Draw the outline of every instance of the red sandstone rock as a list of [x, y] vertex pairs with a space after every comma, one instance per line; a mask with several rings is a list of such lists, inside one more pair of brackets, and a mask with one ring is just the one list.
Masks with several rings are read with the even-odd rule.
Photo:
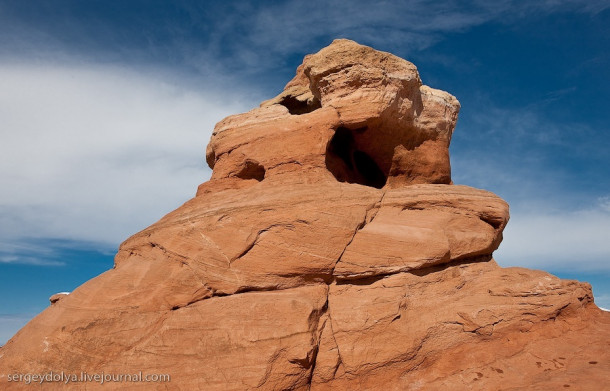
[[50, 303], [53, 304], [57, 302], [62, 299], [70, 293], [67, 292], [60, 292], [53, 295], [49, 298]]
[[[16, 389], [227, 390], [355, 390], [494, 390], [601, 389], [610, 382], [610, 316], [595, 307], [589, 285], [521, 268], [499, 268], [492, 258], [508, 219], [508, 204], [490, 192], [451, 184], [448, 148], [460, 104], [449, 94], [422, 85], [415, 65], [391, 55], [342, 39], [313, 55], [308, 55], [282, 93], [252, 111], [226, 118], [217, 125], [207, 150], [207, 161], [214, 170], [212, 179], [199, 187], [197, 196], [121, 245], [113, 268], [59, 300], [34, 319], [0, 350], [0, 389]], [[170, 374], [170, 383], [89, 383], [28, 385], [8, 381], [8, 373], [43, 373], [51, 371], [69, 373], [129, 373]]]

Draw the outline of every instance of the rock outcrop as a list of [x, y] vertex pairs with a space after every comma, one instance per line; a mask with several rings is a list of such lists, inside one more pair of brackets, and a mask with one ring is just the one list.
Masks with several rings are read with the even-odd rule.
[[66, 296], [69, 295], [69, 292], [58, 292], [60, 293], [53, 294], [49, 299], [49, 300], [51, 304], [55, 304]]
[[[206, 155], [214, 175], [199, 187], [196, 197], [122, 244], [115, 259], [115, 267], [60, 299], [24, 327], [0, 352], [0, 389], [46, 389], [207, 390], [496, 390], [600, 389], [610, 383], [610, 316], [595, 307], [589, 284], [562, 280], [541, 271], [499, 267], [492, 258], [509, 218], [507, 203], [490, 192], [452, 184], [448, 149], [460, 106], [451, 94], [424, 86], [413, 63], [347, 40], [338, 40], [316, 54], [307, 56], [283, 92], [250, 112], [226, 118], [215, 127]], [[127, 382], [26, 385], [6, 379], [9, 373], [129, 373], [170, 374], [170, 383]]]

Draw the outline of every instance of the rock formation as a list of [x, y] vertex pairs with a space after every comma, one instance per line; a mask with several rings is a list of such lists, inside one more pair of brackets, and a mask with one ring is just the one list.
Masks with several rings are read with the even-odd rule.
[[[207, 162], [213, 169], [212, 179], [200, 186], [195, 197], [148, 228], [124, 241], [115, 257], [115, 267], [64, 296], [26, 325], [0, 352], [0, 389], [40, 389], [7, 380], [8, 373], [132, 373], [171, 374], [170, 383], [123, 382], [119, 384], [73, 383], [70, 389], [173, 390], [514, 390], [599, 389], [610, 383], [610, 315], [595, 307], [589, 284], [562, 280], [542, 271], [499, 267], [492, 258], [509, 217], [507, 203], [490, 192], [452, 184], [448, 149], [460, 106], [451, 94], [422, 85], [416, 67], [407, 61], [348, 40], [337, 40], [316, 54], [307, 56], [281, 95], [244, 114], [230, 116], [217, 124], [207, 149]], [[42, 389], [66, 389], [64, 384], [46, 383]]]

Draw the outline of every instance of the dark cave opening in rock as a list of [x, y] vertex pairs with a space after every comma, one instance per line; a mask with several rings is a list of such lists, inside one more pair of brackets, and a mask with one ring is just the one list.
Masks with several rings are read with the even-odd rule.
[[355, 150], [353, 153], [353, 157], [355, 165], [356, 170], [360, 173], [365, 180], [365, 185], [377, 188], [382, 188], [385, 184], [387, 179], [385, 175], [376, 163], [370, 156], [363, 152], [359, 150]]
[[343, 163], [351, 170], [355, 169], [354, 168], [352, 160], [352, 156], [354, 140], [350, 130], [343, 127], [339, 127], [335, 132], [335, 134], [331, 140], [328, 152], [333, 154], [340, 158]]
[[317, 109], [321, 108], [321, 105], [318, 99], [314, 98], [310, 100], [306, 101], [301, 101], [292, 96], [285, 96], [279, 103], [287, 108], [291, 115], [300, 115], [312, 112]]
[[387, 176], [378, 165], [373, 157], [358, 148], [354, 136], [355, 132], [360, 133], [366, 131], [366, 128], [360, 128], [352, 130], [345, 127], [340, 127], [335, 130], [335, 133], [328, 144], [326, 156], [326, 167], [335, 177], [338, 181], [343, 182], [354, 183], [377, 188], [382, 188], [385, 184], [387, 180]]

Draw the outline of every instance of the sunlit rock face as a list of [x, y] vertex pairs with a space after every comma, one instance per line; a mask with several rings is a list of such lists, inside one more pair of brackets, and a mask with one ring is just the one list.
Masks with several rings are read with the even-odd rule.
[[196, 197], [123, 243], [115, 259], [115, 267], [66, 295], [51, 297], [52, 305], [28, 324], [0, 350], [0, 389], [67, 389], [65, 384], [47, 383], [40, 387], [9, 381], [8, 374], [58, 372], [170, 374], [170, 383], [74, 383], [70, 389], [171, 390], [495, 390], [601, 389], [610, 382], [610, 315], [595, 307], [589, 284], [561, 280], [546, 273], [520, 268], [500, 268], [492, 258], [509, 218], [508, 205], [491, 192], [452, 184], [448, 149], [460, 106], [453, 95], [423, 85], [413, 63], [347, 40], [337, 40], [316, 54], [308, 55], [282, 93], [248, 112], [228, 117], [217, 125], [207, 148], [207, 163], [214, 169], [211, 180], [199, 186]]

